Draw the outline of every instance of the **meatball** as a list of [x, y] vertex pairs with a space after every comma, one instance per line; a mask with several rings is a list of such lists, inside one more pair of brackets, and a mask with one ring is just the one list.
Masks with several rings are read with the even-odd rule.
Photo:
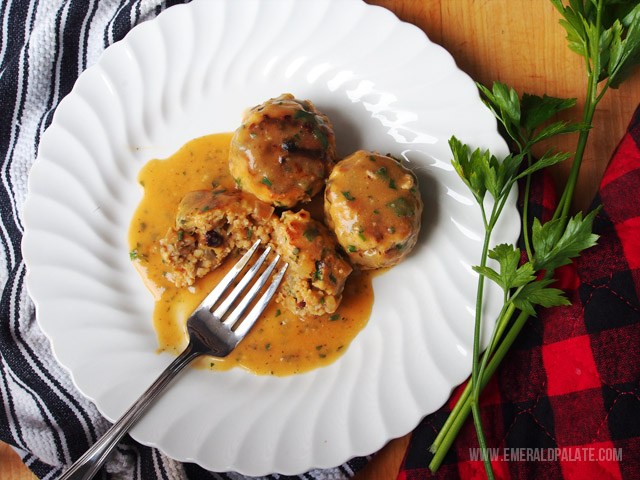
[[339, 162], [333, 170], [327, 182], [324, 201], [325, 220], [328, 226], [333, 229], [340, 244], [345, 250], [352, 263], [363, 270], [390, 267], [402, 261], [415, 246], [420, 227], [422, 209], [423, 207], [416, 176], [396, 159], [373, 152], [360, 150]]
[[231, 141], [229, 161], [230, 171], [239, 188], [255, 195], [261, 200], [279, 207], [291, 207], [302, 202], [307, 202], [322, 189], [336, 159], [335, 137], [332, 126], [327, 117], [318, 111], [310, 101], [296, 99], [290, 94], [283, 94], [251, 109], [244, 115], [241, 125], [235, 132]]
[[273, 242], [275, 247], [289, 266], [276, 300], [302, 318], [334, 313], [340, 303], [346, 279], [352, 271], [352, 267], [337, 251], [338, 245], [333, 235], [322, 223], [312, 219], [308, 211], [300, 210], [299, 212], [287, 211], [283, 212], [280, 221], [274, 223]]
[[179, 287], [192, 285], [196, 280], [219, 266], [234, 249], [246, 250], [259, 238], [265, 243], [269, 242], [272, 229], [271, 223], [278, 218], [273, 215], [274, 207], [244, 192], [218, 192], [207, 190], [188, 192], [181, 202], [176, 217], [176, 223], [160, 241], [160, 250], [163, 261], [174, 271], [170, 274], [170, 280]]
[[221, 265], [225, 258], [235, 250], [246, 251], [259, 237], [264, 245], [270, 245], [289, 266], [276, 297], [278, 301], [302, 319], [335, 312], [339, 305], [346, 280], [352, 269], [347, 260], [338, 253], [339, 246], [331, 232], [322, 223], [315, 220], [304, 210], [297, 212], [285, 211], [280, 218], [273, 214], [274, 207], [244, 192], [218, 193], [211, 191], [195, 191], [187, 194], [179, 205], [175, 224], [160, 241], [160, 249], [163, 261], [171, 270], [169, 280], [179, 287], [192, 285], [196, 280]]

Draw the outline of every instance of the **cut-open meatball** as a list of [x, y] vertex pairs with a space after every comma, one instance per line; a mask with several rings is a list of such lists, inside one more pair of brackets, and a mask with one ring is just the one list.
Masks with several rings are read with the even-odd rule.
[[252, 193], [262, 200], [278, 207], [291, 207], [299, 203], [308, 201], [321, 190], [334, 164], [336, 157], [335, 137], [332, 126], [327, 117], [318, 111], [310, 101], [296, 99], [290, 94], [284, 94], [252, 108], [244, 115], [241, 125], [235, 132], [230, 145], [230, 171], [238, 186], [243, 190]]
[[302, 210], [298, 212], [284, 211], [279, 222], [274, 222], [273, 244], [285, 261], [289, 263], [289, 268], [284, 278], [277, 300], [285, 305], [290, 310], [302, 317], [315, 316], [335, 312], [341, 300], [344, 284], [352, 269], [348, 262], [337, 252], [338, 245], [333, 235], [322, 223], [312, 219], [308, 211]]
[[396, 159], [373, 152], [361, 150], [356, 152], [339, 162], [333, 170], [327, 182], [324, 206], [326, 224], [336, 233], [338, 241], [345, 250], [353, 264], [364, 270], [388, 267], [395, 265], [404, 259], [416, 244], [421, 222], [422, 204], [416, 176]]
[[189, 192], [183, 199], [178, 209], [175, 226], [171, 228], [160, 242], [160, 248], [163, 261], [172, 268], [171, 281], [178, 286], [189, 286], [198, 278], [203, 276], [219, 266], [234, 249], [248, 249], [259, 237], [265, 244], [270, 240], [271, 222], [278, 217], [272, 215], [274, 210], [272, 206], [257, 199], [253, 196], [239, 191], [218, 193], [207, 190]]
[[192, 285], [196, 280], [221, 265], [225, 258], [234, 250], [245, 251], [260, 237], [264, 246], [269, 245], [290, 265], [275, 299], [300, 317], [305, 318], [335, 312], [341, 300], [345, 282], [352, 270], [347, 260], [342, 258], [338, 252], [339, 247], [333, 235], [322, 223], [312, 219], [309, 213], [303, 210], [297, 213], [285, 211], [280, 218], [273, 214], [274, 207], [244, 192], [216, 193], [212, 191], [194, 191], [186, 195], [179, 206], [175, 224], [160, 242], [160, 248], [163, 260], [171, 271], [169, 279], [179, 287]]

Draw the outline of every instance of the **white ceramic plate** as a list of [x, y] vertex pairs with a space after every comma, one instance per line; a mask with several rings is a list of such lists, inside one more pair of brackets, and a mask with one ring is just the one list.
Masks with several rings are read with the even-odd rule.
[[[170, 9], [132, 30], [126, 38], [107, 49], [98, 64], [83, 72], [72, 92], [62, 101], [43, 139], [31, 174], [24, 218], [26, 228], [23, 249], [28, 268], [28, 288], [36, 303], [38, 321], [52, 343], [57, 360], [69, 369], [79, 390], [92, 399], [107, 418], [116, 420], [171, 360], [170, 356], [156, 354], [156, 335], [151, 323], [153, 301], [128, 258], [127, 229], [141, 192], [136, 182], [138, 170], [151, 158], [166, 158], [193, 137], [236, 129], [244, 109], [287, 91], [313, 102], [333, 120], [342, 156], [362, 147], [404, 156], [418, 174], [426, 206], [420, 242], [408, 260], [375, 280], [375, 305], [369, 323], [337, 363], [305, 374], [282, 378], [261, 377], [237, 369], [222, 373], [191, 369], [167, 392], [131, 432], [138, 441], [158, 447], [172, 457], [218, 471], [231, 470], [253, 475], [272, 473], [292, 474], [341, 464], [350, 457], [374, 453], [390, 439], [408, 433], [427, 414], [437, 409], [470, 371], [476, 275], [470, 269], [478, 261], [482, 231], [477, 208], [451, 166], [447, 141], [453, 133], [467, 143], [504, 155], [508, 150], [496, 130], [496, 122], [480, 101], [472, 80], [457, 68], [451, 56], [414, 26], [401, 22], [387, 10], [355, 1], [197, 1]], [[494, 237], [495, 243], [516, 241], [520, 222], [512, 200]], [[487, 312], [496, 313], [501, 294], [489, 287]]]

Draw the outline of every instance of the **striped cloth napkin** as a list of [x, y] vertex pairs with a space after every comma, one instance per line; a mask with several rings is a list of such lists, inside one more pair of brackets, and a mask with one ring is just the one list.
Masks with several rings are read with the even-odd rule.
[[[0, 175], [0, 202], [2, 251], [0, 255], [0, 393], [0, 440], [16, 447], [24, 462], [39, 478], [55, 479], [110, 426], [94, 406], [75, 389], [66, 371], [55, 361], [48, 342], [36, 323], [34, 307], [25, 289], [25, 268], [20, 249], [23, 228], [21, 211], [27, 192], [27, 175], [36, 156], [40, 138], [61, 99], [70, 91], [80, 73], [96, 61], [105, 48], [122, 38], [134, 26], [155, 17], [163, 10], [181, 2], [177, 0], [6, 0], [0, 3], [0, 152], [2, 160]], [[175, 480], [192, 479], [243, 479], [238, 473], [211, 473], [193, 464], [183, 464], [167, 457], [158, 450], [142, 446], [126, 436], [103, 469], [113, 479]], [[339, 480], [350, 478], [367, 462], [367, 458], [356, 458], [339, 467], [326, 470], [316, 470], [299, 477], [272, 475], [267, 478], [293, 478]]]

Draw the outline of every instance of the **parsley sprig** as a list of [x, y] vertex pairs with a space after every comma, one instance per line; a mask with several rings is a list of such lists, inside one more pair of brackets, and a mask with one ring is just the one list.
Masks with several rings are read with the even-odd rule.
[[[640, 63], [640, 3], [597, 0], [570, 0], [566, 6], [559, 0], [549, 0], [562, 14], [561, 24], [566, 30], [569, 47], [585, 59], [587, 86], [585, 105], [581, 122], [552, 121], [556, 114], [575, 105], [576, 100], [524, 94], [521, 98], [515, 90], [497, 81], [491, 89], [478, 84], [484, 101], [502, 125], [511, 145], [512, 153], [500, 161], [488, 151], [473, 151], [453, 136], [449, 142], [453, 157], [452, 164], [473, 195], [480, 209], [485, 230], [480, 264], [473, 269], [478, 273], [471, 380], [465, 388], [430, 449], [434, 454], [429, 469], [436, 471], [470, 413], [472, 414], [488, 478], [494, 478], [487, 450], [479, 407], [479, 396], [530, 316], [536, 316], [536, 309], [564, 305], [570, 303], [561, 290], [553, 287], [554, 270], [571, 262], [584, 250], [596, 244], [597, 236], [591, 232], [597, 209], [583, 217], [582, 211], [571, 217], [569, 211], [596, 106], [609, 87], [616, 88], [629, 76], [633, 67]], [[532, 173], [571, 158], [572, 154], [547, 151], [536, 161], [531, 152], [534, 145], [560, 134], [579, 133], [571, 171], [553, 218], [543, 224], [536, 218], [530, 223], [527, 208]], [[489, 249], [492, 232], [515, 183], [522, 178], [524, 185], [523, 236], [526, 254], [513, 245], [501, 244]], [[485, 278], [495, 282], [503, 290], [503, 303], [486, 350], [481, 355], [480, 342]], [[494, 260], [495, 268], [489, 265], [488, 260]]]
[[[548, 154], [539, 160], [521, 168], [528, 152], [511, 153], [501, 162], [487, 151], [476, 150], [469, 154], [469, 147], [461, 143], [455, 136], [449, 142], [453, 156], [452, 164], [473, 195], [480, 210], [484, 226], [484, 236], [480, 265], [472, 268], [479, 274], [476, 300], [472, 371], [471, 380], [458, 403], [431, 448], [435, 455], [431, 465], [433, 471], [437, 468], [468, 415], [472, 413], [481, 448], [486, 449], [479, 407], [479, 394], [495, 369], [488, 361], [499, 362], [508, 350], [500, 349], [514, 312], [518, 310], [534, 316], [536, 306], [548, 307], [566, 305], [568, 301], [559, 290], [550, 286], [554, 281], [549, 275], [555, 269], [570, 262], [581, 251], [594, 245], [597, 237], [590, 232], [596, 211], [583, 218], [581, 213], [565, 222], [558, 218], [542, 225], [538, 219], [534, 219], [531, 240], [533, 253], [526, 262], [521, 264], [521, 250], [512, 245], [501, 244], [489, 249], [493, 230], [510, 195], [513, 185], [521, 178], [529, 178], [532, 173], [567, 158], [566, 154]], [[497, 319], [488, 347], [481, 357], [480, 338], [485, 281], [486, 277], [498, 284], [503, 289], [503, 305]], [[498, 264], [497, 270], [487, 264], [490, 258]], [[549, 272], [545, 278], [537, 280], [544, 271]], [[494, 201], [487, 201], [487, 192]], [[487, 469], [492, 468], [487, 460]], [[519, 123], [513, 126], [521, 127]]]
[[[597, 105], [609, 87], [616, 88], [630, 75], [634, 66], [640, 64], [640, 5], [637, 1], [619, 2], [599, 0], [572, 0], [565, 7], [561, 0], [550, 0], [563, 17], [560, 21], [566, 32], [569, 48], [584, 58], [587, 78], [587, 89], [582, 120], [584, 124], [591, 125]], [[568, 215], [589, 133], [586, 129], [580, 134], [572, 167], [566, 187], [560, 200], [556, 216]]]

